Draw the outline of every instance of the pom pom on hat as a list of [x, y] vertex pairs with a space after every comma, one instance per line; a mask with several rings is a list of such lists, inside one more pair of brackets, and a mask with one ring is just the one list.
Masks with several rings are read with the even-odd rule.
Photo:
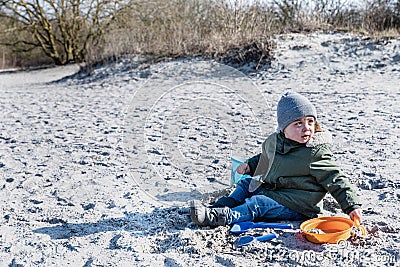
[[317, 114], [315, 106], [305, 97], [297, 93], [292, 91], [288, 91], [282, 96], [278, 103], [277, 108], [278, 131], [282, 131], [292, 122], [301, 118], [305, 116], [312, 116], [317, 120]]

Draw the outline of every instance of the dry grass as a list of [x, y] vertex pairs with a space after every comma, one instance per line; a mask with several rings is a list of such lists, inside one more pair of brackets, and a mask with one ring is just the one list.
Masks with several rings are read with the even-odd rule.
[[[109, 58], [117, 58], [122, 55], [131, 54], [147, 55], [152, 58], [198, 56], [225, 60], [227, 54], [234, 55], [238, 64], [248, 61], [265, 62], [271, 55], [273, 46], [268, 39], [272, 34], [290, 32], [306, 32], [320, 30], [328, 31], [332, 30], [349, 31], [380, 37], [399, 37], [400, 23], [400, 0], [360, 0], [358, 6], [348, 5], [346, 0], [317, 0], [303, 1], [299, 0], [261, 1], [234, 0], [230, 1], [226, 0], [158, 0], [146, 1], [132, 0], [132, 8], [116, 20], [115, 24], [105, 35], [105, 39], [101, 45], [93, 46], [86, 52], [85, 58], [87, 63], [99, 62]], [[7, 58], [0, 67], [11, 64], [36, 64], [31, 55], [10, 53], [7, 49]], [[35, 54], [37, 63], [43, 62], [43, 54]], [[15, 58], [20, 60], [9, 60]]]

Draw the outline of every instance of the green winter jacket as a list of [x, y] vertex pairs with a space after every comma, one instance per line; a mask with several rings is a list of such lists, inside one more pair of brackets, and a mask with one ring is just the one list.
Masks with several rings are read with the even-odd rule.
[[[361, 205], [354, 190], [345, 176], [334, 161], [330, 146], [330, 142], [331, 136], [329, 132], [319, 132], [314, 134], [313, 138], [306, 144], [301, 144], [295, 141], [285, 138], [284, 133], [273, 133], [263, 144], [263, 148], [262, 153], [249, 159], [247, 162], [250, 168], [250, 175], [260, 174], [263, 173], [264, 175], [260, 190], [260, 194], [264, 194], [283, 205], [304, 215], [311, 218], [322, 215], [322, 200], [328, 191], [340, 205], [342, 210], [347, 214]], [[266, 164], [268, 157], [273, 160], [271, 165]], [[275, 148], [275, 153], [271, 158], [271, 147]], [[269, 157], [268, 150], [270, 151]]]

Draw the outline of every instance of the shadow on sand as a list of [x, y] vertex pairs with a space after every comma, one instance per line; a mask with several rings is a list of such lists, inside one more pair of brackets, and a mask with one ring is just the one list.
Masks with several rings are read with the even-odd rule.
[[68, 239], [74, 237], [82, 237], [98, 233], [122, 230], [130, 232], [134, 236], [154, 235], [160, 230], [164, 230], [170, 232], [183, 229], [188, 226], [191, 222], [188, 208], [170, 207], [172, 208], [157, 208], [149, 213], [126, 213], [125, 217], [115, 218], [111, 218], [96, 222], [82, 223], [73, 223], [63, 222], [59, 219], [51, 219], [50, 221], [57, 224], [57, 225], [35, 229], [33, 232], [39, 234], [47, 234], [53, 239]]

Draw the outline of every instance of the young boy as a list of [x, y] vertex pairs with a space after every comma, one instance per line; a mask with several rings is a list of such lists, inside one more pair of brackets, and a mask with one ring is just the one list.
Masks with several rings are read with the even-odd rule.
[[220, 199], [210, 207], [206, 207], [198, 201], [192, 201], [190, 211], [193, 222], [200, 226], [215, 226], [231, 224], [243, 221], [266, 220], [302, 220], [320, 216], [322, 212], [322, 200], [328, 191], [340, 205], [342, 210], [352, 218], [361, 221], [362, 212], [360, 208], [361, 204], [348, 180], [342, 173], [332, 158], [333, 156], [330, 148], [331, 134], [322, 130], [317, 122], [317, 114], [316, 109], [307, 98], [297, 93], [289, 91], [283, 95], [278, 103], [277, 110], [278, 130], [267, 138], [262, 145], [262, 153], [251, 158], [245, 163], [239, 165], [236, 171], [242, 174], [250, 174], [253, 178], [240, 180], [235, 189], [231, 194]]

